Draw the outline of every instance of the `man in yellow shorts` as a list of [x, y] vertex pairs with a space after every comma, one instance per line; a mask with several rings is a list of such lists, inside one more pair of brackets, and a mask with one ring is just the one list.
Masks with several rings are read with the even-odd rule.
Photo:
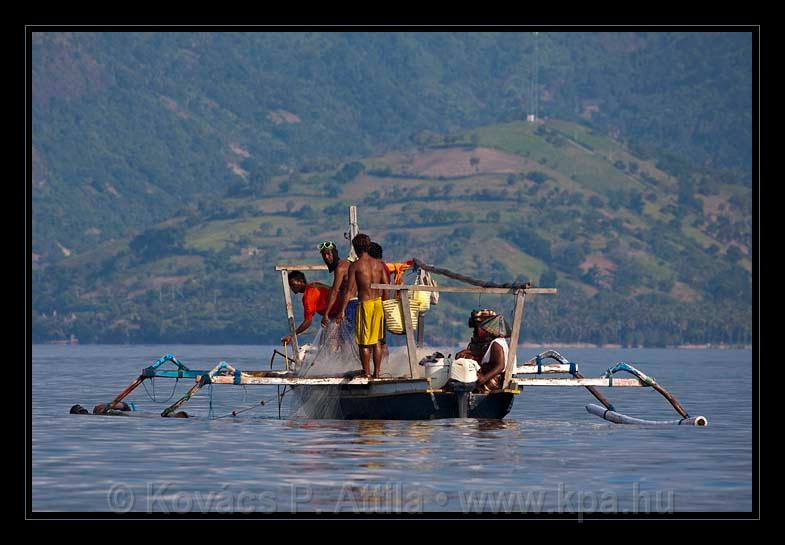
[[[358, 259], [349, 266], [347, 292], [352, 293], [357, 289], [358, 301], [355, 322], [355, 339], [359, 347], [360, 355], [364, 376], [370, 377], [370, 360], [372, 354], [374, 363], [373, 378], [379, 378], [381, 370], [382, 348], [379, 342], [384, 334], [383, 323], [384, 315], [382, 301], [388, 299], [388, 290], [371, 289], [373, 283], [384, 284], [387, 280], [386, 268], [380, 260], [375, 259], [368, 254], [371, 242], [368, 235], [360, 233], [353, 238], [352, 243]], [[349, 301], [345, 299], [342, 303], [342, 309], [335, 319], [340, 322], [343, 318]]]
[[356, 313], [355, 339], [358, 345], [365, 346], [370, 346], [375, 345], [382, 340], [384, 335], [383, 324], [383, 311], [381, 296], [373, 299], [359, 302]]

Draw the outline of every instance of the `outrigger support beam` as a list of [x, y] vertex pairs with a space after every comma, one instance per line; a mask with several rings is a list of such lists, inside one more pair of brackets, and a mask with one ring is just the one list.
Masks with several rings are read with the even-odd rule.
[[[194, 374], [202, 372], [192, 372], [186, 366], [181, 363], [171, 354], [167, 354], [143, 370], [141, 374], [112, 401], [104, 407], [100, 414], [105, 414], [112, 409], [135, 389], [145, 380], [149, 378], [159, 377], [174, 378], [190, 378], [198, 375]], [[176, 365], [178, 369], [177, 371], [159, 371], [158, 368], [167, 362], [170, 362]]]
[[226, 372], [234, 374], [239, 380], [240, 372], [224, 361], [222, 361], [207, 373], [203, 373], [196, 379], [196, 384], [185, 393], [180, 399], [170, 406], [165, 409], [161, 414], [162, 417], [169, 417], [181, 406], [191, 399], [203, 386], [212, 383], [212, 380], [217, 374]]
[[112, 401], [104, 406], [103, 410], [101, 410], [99, 414], [106, 414], [111, 409], [112, 409], [128, 395], [137, 387], [148, 377], [143, 374], [141, 374], [125, 389]]
[[632, 366], [624, 362], [620, 362], [613, 367], [607, 370], [605, 376], [610, 377], [614, 374], [620, 371], [624, 371], [634, 375], [646, 385], [652, 387], [667, 399], [674, 408], [684, 419], [689, 418], [688, 414], [678, 401], [666, 390], [655, 381], [653, 377], [648, 376]]
[[[570, 362], [559, 353], [553, 350], [548, 350], [539, 354], [524, 364], [524, 367], [537, 365], [538, 373], [541, 373], [543, 359], [550, 358], [559, 362], [565, 366], [569, 366], [568, 372], [578, 379], [586, 378], [578, 371], [577, 364]], [[594, 386], [587, 386], [586, 388], [607, 410], [615, 410], [613, 404]], [[519, 367], [516, 371], [518, 372]]]
[[[549, 350], [539, 354], [522, 365], [515, 367], [514, 375], [527, 374], [568, 373], [573, 375], [573, 379], [521, 378], [516, 376], [513, 380], [516, 386], [584, 386], [603, 404], [604, 408], [597, 405], [586, 405], [586, 411], [611, 422], [622, 424], [666, 425], [688, 425], [705, 426], [709, 424], [704, 416], [691, 417], [676, 399], [652, 377], [645, 374], [631, 365], [621, 362], [608, 369], [601, 378], [587, 378], [578, 372], [577, 364], [568, 361], [556, 351]], [[678, 420], [668, 421], [653, 421], [634, 418], [616, 412], [614, 406], [598, 391], [597, 386], [618, 387], [651, 387], [665, 397], [682, 418]], [[635, 379], [614, 379], [614, 374], [622, 370], [633, 375]], [[542, 364], [547, 357], [556, 360], [559, 364]]]

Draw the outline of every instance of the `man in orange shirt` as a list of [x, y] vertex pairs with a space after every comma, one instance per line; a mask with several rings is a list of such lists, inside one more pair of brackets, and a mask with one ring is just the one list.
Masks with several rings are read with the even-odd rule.
[[[327, 310], [327, 304], [330, 291], [330, 287], [320, 282], [307, 283], [304, 273], [297, 271], [291, 271], [288, 278], [290, 288], [294, 294], [303, 293], [303, 302], [304, 318], [301, 324], [297, 327], [296, 332], [298, 336], [310, 328], [315, 314], [324, 315]], [[328, 316], [333, 319], [341, 310], [338, 305], [334, 305], [334, 309]], [[291, 343], [293, 339], [291, 336], [284, 336], [281, 342]]]

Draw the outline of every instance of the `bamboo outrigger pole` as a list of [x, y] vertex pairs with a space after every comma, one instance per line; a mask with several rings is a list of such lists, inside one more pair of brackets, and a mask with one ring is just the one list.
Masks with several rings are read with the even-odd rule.
[[300, 363], [299, 352], [299, 343], [296, 330], [291, 292], [288, 280], [288, 275], [289, 271], [286, 269], [281, 270], [281, 274], [284, 296], [285, 306], [290, 333], [292, 340], [295, 364], [298, 368]]
[[600, 417], [611, 422], [619, 424], [658, 425], [683, 425], [706, 426], [708, 425], [707, 419], [703, 416], [689, 417], [684, 417], [680, 420], [658, 421], [647, 420], [630, 417], [596, 405], [591, 404], [586, 406], [586, 410], [590, 413]]

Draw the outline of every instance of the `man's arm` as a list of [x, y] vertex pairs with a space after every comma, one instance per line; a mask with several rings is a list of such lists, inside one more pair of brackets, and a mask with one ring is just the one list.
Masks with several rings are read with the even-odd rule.
[[331, 287], [327, 302], [325, 313], [321, 321], [321, 325], [324, 327], [328, 326], [329, 320], [330, 310], [337, 300], [340, 291], [339, 289], [346, 276], [348, 267], [339, 265], [335, 271], [333, 284]]
[[478, 373], [478, 378], [477, 385], [480, 386], [491, 380], [503, 371], [506, 363], [503, 348], [498, 343], [494, 343], [491, 349], [491, 362], [493, 365], [492, 369], [486, 374]]
[[347, 274], [347, 280], [348, 278], [346, 295], [343, 299], [341, 307], [339, 314], [335, 317], [335, 321], [342, 321], [344, 317], [346, 308], [349, 302], [350, 296], [356, 289], [356, 280], [355, 276], [356, 268], [356, 263], [352, 263], [349, 267]]
[[[296, 334], [299, 335], [308, 330], [312, 324], [312, 317], [303, 320], [296, 330]], [[293, 340], [291, 334], [286, 336], [282, 337], [282, 342], [286, 342], [287, 344], [291, 344]]]

